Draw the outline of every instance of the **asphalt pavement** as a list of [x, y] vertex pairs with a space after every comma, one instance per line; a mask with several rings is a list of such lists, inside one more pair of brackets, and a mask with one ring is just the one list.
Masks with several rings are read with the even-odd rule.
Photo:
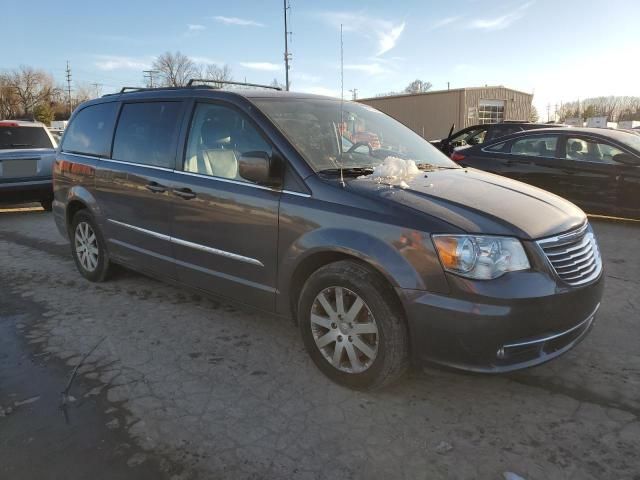
[[[53, 479], [237, 478], [242, 479], [391, 479], [500, 479], [509, 471], [527, 479], [640, 479], [640, 250], [640, 224], [592, 219], [605, 261], [606, 293], [594, 328], [585, 341], [561, 358], [533, 369], [504, 376], [469, 375], [433, 368], [412, 371], [400, 384], [376, 393], [354, 392], [331, 383], [310, 363], [296, 329], [289, 321], [223, 301], [212, 299], [122, 269], [108, 283], [91, 284], [77, 273], [66, 241], [57, 233], [51, 214], [36, 210], [0, 213], [0, 478]], [[62, 393], [74, 368], [95, 345], [73, 381], [64, 410], [60, 408]]]

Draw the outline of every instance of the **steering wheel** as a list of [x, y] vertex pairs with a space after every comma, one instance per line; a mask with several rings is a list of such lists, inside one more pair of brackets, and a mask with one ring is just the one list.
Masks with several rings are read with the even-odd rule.
[[367, 146], [369, 150], [369, 155], [373, 157], [373, 150], [371, 146], [368, 142], [362, 141], [361, 142], [357, 142], [352, 145], [346, 152], [348, 154], [352, 153], [358, 148], [362, 146]]

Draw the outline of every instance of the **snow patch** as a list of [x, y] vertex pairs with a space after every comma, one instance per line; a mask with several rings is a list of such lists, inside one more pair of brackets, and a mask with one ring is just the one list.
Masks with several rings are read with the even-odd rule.
[[373, 178], [383, 178], [395, 181], [404, 181], [405, 179], [409, 179], [420, 172], [416, 165], [415, 161], [411, 160], [406, 160], [396, 157], [390, 157], [392, 156], [386, 158], [382, 164], [375, 166], [372, 175]]

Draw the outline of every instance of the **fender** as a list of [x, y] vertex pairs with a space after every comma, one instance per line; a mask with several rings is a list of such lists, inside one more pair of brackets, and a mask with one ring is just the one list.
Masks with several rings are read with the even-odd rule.
[[[313, 230], [300, 236], [279, 255], [278, 288], [277, 312], [287, 313], [294, 299], [290, 295], [296, 295], [303, 286], [293, 284], [299, 280], [303, 281], [307, 278], [295, 279], [299, 268], [305, 269], [305, 264], [316, 263], [312, 259], [316, 257], [352, 257], [367, 263], [385, 277], [392, 287], [416, 290], [444, 292], [449, 290], [443, 273], [432, 272], [442, 272], [437, 255], [433, 249], [430, 239], [423, 234], [410, 229], [386, 225], [384, 237], [386, 241], [369, 233], [342, 228], [322, 228]], [[438, 263], [433, 269], [433, 262]]]

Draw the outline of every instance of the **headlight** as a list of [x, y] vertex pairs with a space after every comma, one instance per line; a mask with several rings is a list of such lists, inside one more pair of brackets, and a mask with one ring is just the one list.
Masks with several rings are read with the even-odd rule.
[[442, 264], [445, 270], [467, 278], [480, 279], [494, 279], [509, 271], [526, 270], [530, 268], [529, 261], [519, 239], [508, 237], [466, 235], [433, 235], [432, 238]]

